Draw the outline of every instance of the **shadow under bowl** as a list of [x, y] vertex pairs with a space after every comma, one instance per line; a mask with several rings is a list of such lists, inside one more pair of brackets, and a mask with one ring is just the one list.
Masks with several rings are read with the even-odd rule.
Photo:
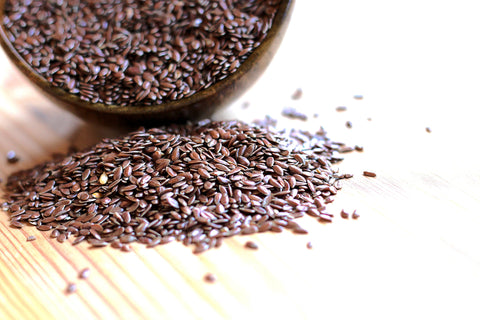
[[54, 86], [32, 68], [15, 49], [8, 37], [3, 25], [5, 0], [0, 0], [0, 44], [16, 67], [45, 95], [57, 105], [67, 110], [88, 122], [93, 122], [109, 126], [134, 126], [143, 125], [148, 126], [168, 123], [183, 122], [189, 120], [196, 120], [210, 117], [215, 111], [236, 99], [254, 83], [267, 67], [277, 50], [282, 40], [290, 20], [295, 0], [282, 0], [273, 21], [271, 28], [263, 41], [240, 66], [237, 70], [224, 79], [217, 82], [211, 86], [188, 97], [151, 106], [122, 106], [88, 102], [81, 100], [79, 96], [70, 93], [60, 88]]

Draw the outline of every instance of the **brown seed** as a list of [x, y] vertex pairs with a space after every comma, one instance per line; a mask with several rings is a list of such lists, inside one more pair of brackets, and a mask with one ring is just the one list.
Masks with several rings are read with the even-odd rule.
[[308, 234], [308, 230], [305, 229], [301, 227], [297, 227], [293, 229], [293, 231], [292, 229], [293, 233], [300, 234]]
[[255, 242], [251, 241], [247, 241], [245, 244], [245, 247], [249, 249], [256, 250], [259, 248], [257, 244]]
[[68, 283], [66, 288], [66, 292], [67, 294], [71, 294], [77, 291], [77, 285], [74, 283]]
[[126, 252], [130, 252], [132, 251], [132, 247], [128, 244], [124, 244], [120, 249], [122, 249], [120, 250]]
[[307, 249], [312, 249], [313, 247], [312, 241], [311, 243], [309, 240], [309, 243], [308, 241], [306, 245]]
[[86, 192], [80, 192], [77, 197], [78, 197], [79, 200], [85, 201], [89, 199], [89, 194]]
[[37, 226], [37, 229], [41, 231], [47, 231], [52, 229], [52, 226], [50, 225], [41, 225]]
[[282, 110], [282, 115], [288, 118], [292, 119], [296, 119], [304, 121], [308, 120], [308, 116], [302, 113], [298, 110], [294, 108], [290, 107], [287, 107]]
[[19, 159], [15, 151], [11, 150], [7, 152], [6, 156], [7, 162], [12, 164], [18, 162], [19, 160]]
[[85, 268], [83, 269], [79, 272], [78, 278], [79, 277], [81, 279], [86, 279], [90, 276], [91, 270], [89, 268]]
[[268, 196], [269, 194], [270, 196], [270, 192], [269, 189], [264, 186], [261, 185], [257, 187], [257, 190], [264, 195]]
[[333, 220], [333, 218], [329, 215], [322, 213], [319, 216], [319, 220], [322, 222], [332, 222]]
[[355, 209], [352, 214], [352, 218], [354, 219], [358, 219], [360, 216]]
[[89, 243], [94, 247], [103, 247], [108, 245], [108, 242], [101, 240], [93, 238], [89, 240]]
[[20, 222], [15, 220], [13, 221], [11, 221], [10, 224], [11, 227], [20, 228], [24, 227], [22, 226], [24, 225]]
[[196, 245], [194, 250], [193, 251], [194, 254], [199, 254], [203, 252], [204, 252], [209, 249], [209, 246], [207, 244], [203, 243], [200, 243]]
[[342, 208], [340, 215], [341, 213], [341, 217], [345, 219], [348, 219], [349, 217], [349, 213], [347, 212], [343, 209]]
[[274, 165], [273, 168], [274, 171], [277, 175], [282, 176], [284, 175], [283, 169], [279, 166], [278, 165]]
[[206, 273], [204, 277], [204, 281], [208, 283], [213, 283], [217, 281], [217, 279], [214, 274], [210, 273]]
[[258, 227], [254, 225], [252, 225], [247, 227], [246, 227], [241, 230], [241, 233], [245, 235], [257, 233], [258, 231]]
[[374, 172], [368, 171], [364, 171], [363, 174], [364, 176], [369, 177], [376, 177], [376, 173]]
[[303, 94], [303, 92], [301, 88], [297, 88], [299, 89], [296, 89], [292, 96], [293, 101], [294, 100], [297, 100], [301, 98]]
[[343, 153], [347, 153], [353, 151], [354, 149], [353, 147], [345, 146], [340, 146], [338, 150], [338, 152]]

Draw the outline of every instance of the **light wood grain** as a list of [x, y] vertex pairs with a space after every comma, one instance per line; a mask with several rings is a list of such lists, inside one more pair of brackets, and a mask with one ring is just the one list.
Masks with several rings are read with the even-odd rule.
[[[362, 215], [357, 221], [336, 218], [332, 225], [323, 225], [307, 217], [298, 221], [309, 230], [309, 235], [264, 234], [228, 239], [221, 248], [193, 256], [190, 248], [174, 243], [151, 249], [135, 244], [132, 252], [126, 254], [110, 248], [92, 250], [86, 245], [59, 244], [33, 228], [11, 229], [6, 214], [0, 214], [0, 319], [317, 319], [478, 319], [480, 291], [480, 177], [478, 145], [478, 108], [480, 104], [480, 49], [478, 42], [480, 27], [475, 1], [360, 1], [338, 1], [297, 1], [290, 28], [278, 53], [267, 72], [239, 101], [215, 115], [216, 119], [238, 118], [248, 121], [269, 114], [278, 118], [284, 105], [302, 108], [310, 117], [310, 123], [280, 119], [281, 124], [313, 129], [323, 126], [331, 139], [364, 146], [364, 151], [346, 155], [345, 161], [339, 165], [340, 171], [355, 173], [328, 209], [338, 215], [341, 209], [356, 210]], [[13, 171], [30, 167], [49, 158], [52, 153], [66, 151], [70, 145], [86, 146], [123, 131], [91, 126], [57, 108], [35, 91], [1, 54], [0, 95], [0, 176], [3, 180]], [[16, 164], [7, 164], [4, 154], [13, 148], [22, 160]], [[260, 245], [259, 251], [247, 251], [242, 244], [252, 239]], [[219, 280], [212, 285], [202, 280], [206, 272], [214, 273]], [[293, 101], [290, 97], [298, 86], [305, 92], [301, 100]], [[77, 293], [66, 295], [65, 288], [70, 281], [78, 285]], [[85, 280], [78, 280], [79, 270], [91, 268], [91, 276]], [[376, 179], [362, 176], [364, 169], [377, 172]], [[347, 112], [334, 111], [338, 105], [347, 105]], [[353, 100], [354, 94], [364, 94], [364, 100]], [[305, 247], [308, 240], [315, 246], [310, 251]], [[28, 235], [34, 235], [38, 240], [26, 242]], [[345, 128], [345, 121], [352, 121], [352, 129]], [[248, 100], [249, 108], [241, 107]]]

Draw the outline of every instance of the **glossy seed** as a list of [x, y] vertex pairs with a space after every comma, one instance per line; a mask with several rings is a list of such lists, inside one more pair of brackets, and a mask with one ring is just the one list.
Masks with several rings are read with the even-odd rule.
[[66, 288], [66, 292], [67, 294], [71, 294], [77, 291], [77, 285], [74, 283], [68, 283]]
[[82, 269], [79, 273], [79, 278], [82, 279], [86, 279], [90, 276], [91, 270], [89, 268], [86, 268]]
[[256, 250], [259, 248], [257, 244], [255, 242], [251, 241], [247, 241], [245, 244], [245, 247], [249, 249]]
[[371, 171], [364, 171], [363, 174], [364, 176], [369, 177], [376, 177], [376, 173]]
[[210, 273], [206, 273], [204, 277], [204, 281], [208, 283], [213, 283], [217, 281], [217, 279], [214, 274]]
[[102, 173], [99, 179], [99, 183], [102, 184], [106, 184], [108, 181], [108, 177], [106, 173], [104, 173], [106, 172]]

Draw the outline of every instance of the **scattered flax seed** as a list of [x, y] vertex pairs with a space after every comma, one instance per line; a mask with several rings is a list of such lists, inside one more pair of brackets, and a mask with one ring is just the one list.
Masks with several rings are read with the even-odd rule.
[[67, 287], [66, 288], [66, 292], [67, 294], [71, 294], [77, 291], [77, 285], [74, 283], [68, 283]]
[[86, 279], [90, 276], [91, 270], [89, 268], [85, 268], [83, 269], [79, 272], [79, 276], [77, 276], [81, 279]]
[[352, 214], [352, 218], [354, 219], [358, 219], [360, 216], [355, 209], [354, 212]]
[[431, 128], [430, 127], [426, 127], [425, 129], [427, 133], [431, 133]]
[[204, 281], [208, 283], [214, 283], [218, 280], [217, 279], [215, 275], [211, 273], [206, 273], [204, 277]]
[[298, 100], [301, 99], [301, 98], [303, 94], [303, 90], [300, 88], [298, 88], [293, 94], [291, 98], [294, 100]]
[[354, 149], [359, 152], [363, 152], [364, 150], [363, 146], [355, 145]]
[[32, 241], [36, 240], [36, 237], [32, 235], [31, 235], [27, 237], [26, 241]]
[[306, 245], [307, 249], [312, 249], [313, 247], [312, 241], [311, 243], [309, 240], [309, 243], [308, 241]]
[[340, 146], [339, 148], [339, 152], [342, 153], [348, 153], [353, 151], [354, 149], [353, 147], [347, 146]]
[[19, 161], [19, 157], [17, 155], [15, 151], [11, 150], [7, 152], [6, 157], [8, 163], [13, 164]]
[[253, 250], [257, 250], [259, 248], [257, 244], [255, 242], [251, 241], [247, 241], [245, 244], [245, 247]]
[[351, 127], [352, 129], [352, 122], [351, 121], [347, 121], [345, 124], [346, 127], [350, 129]]
[[348, 219], [349, 217], [349, 213], [347, 212], [343, 209], [342, 209], [340, 214], [343, 219]]
[[363, 99], [363, 95], [354, 95], [353, 98], [357, 100], [362, 100]]
[[364, 176], [369, 177], [376, 177], [376, 173], [374, 172], [368, 171], [364, 171], [363, 174]]
[[347, 110], [347, 107], [345, 106], [338, 106], [337, 108], [336, 106], [336, 111], [338, 112], [342, 112]]
[[282, 115], [285, 117], [292, 119], [295, 119], [304, 121], [308, 120], [308, 116], [302, 113], [296, 109], [292, 107], [285, 107], [282, 111]]

